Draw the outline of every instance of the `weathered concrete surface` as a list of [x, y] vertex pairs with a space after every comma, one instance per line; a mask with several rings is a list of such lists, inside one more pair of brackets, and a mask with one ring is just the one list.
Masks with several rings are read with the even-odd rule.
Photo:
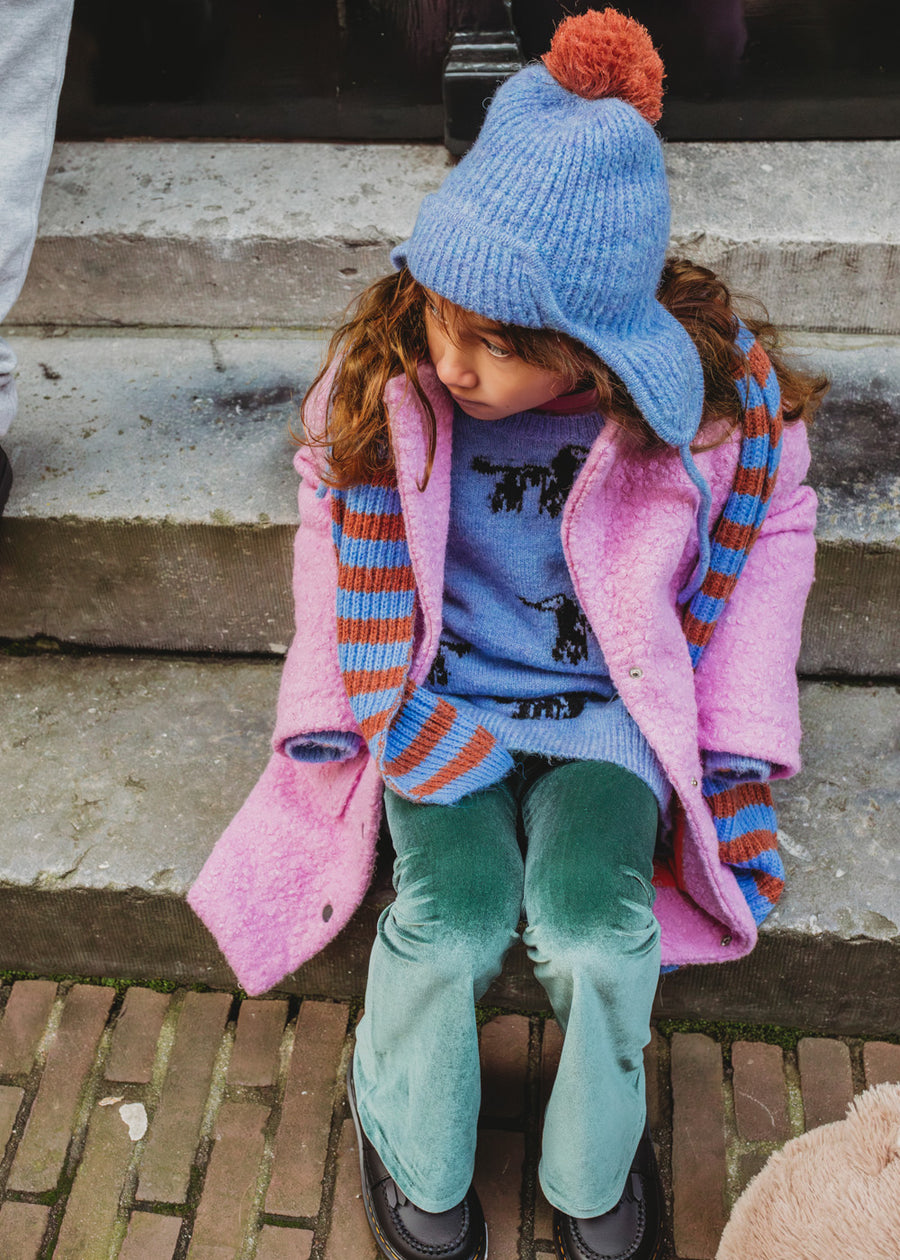
[[892, 141], [859, 141], [672, 144], [667, 147], [667, 163], [672, 189], [672, 249], [720, 271], [736, 292], [753, 295], [765, 303], [773, 320], [781, 326], [815, 331], [900, 332], [900, 177], [900, 143]]
[[[35, 971], [188, 979], [226, 986], [233, 981], [214, 944], [184, 904], [185, 890], [265, 763], [279, 672], [277, 662], [131, 658], [123, 656], [0, 657], [0, 754], [0, 966]], [[898, 755], [900, 703], [896, 689], [807, 683], [803, 688], [806, 765], [798, 779], [777, 787], [789, 887], [754, 956], [728, 967], [691, 969], [667, 978], [661, 989], [661, 1011], [751, 1018], [841, 1031], [896, 1032], [900, 995], [900, 873], [896, 860], [896, 816], [900, 798]], [[366, 904], [337, 942], [283, 985], [286, 990], [341, 996], [361, 994], [375, 919], [390, 893], [383, 873]], [[542, 1007], [545, 1001], [519, 951], [489, 1000]]]
[[323, 343], [303, 336], [242, 338], [163, 334], [159, 336], [67, 336], [19, 340], [21, 415], [4, 443], [15, 469], [14, 496], [0, 525], [0, 579], [3, 591], [0, 636], [45, 635], [102, 645], [238, 651], [283, 651], [291, 633], [290, 563], [297, 516], [292, 430], [299, 426], [299, 404], [319, 365]]
[[435, 145], [219, 144], [167, 143], [64, 144], [56, 146], [46, 185], [37, 241], [28, 281], [11, 318], [21, 323], [166, 325], [244, 327], [279, 325], [317, 327], [335, 320], [351, 298], [368, 282], [390, 270], [388, 248], [409, 233], [422, 195], [439, 183], [451, 162], [444, 148]]
[[256, 335], [172, 331], [122, 335], [87, 332], [18, 339], [20, 414], [4, 445], [14, 465], [16, 480], [14, 516], [26, 519], [154, 520], [176, 527], [185, 524], [264, 526], [296, 522], [296, 478], [291, 465], [302, 397], [322, 362], [323, 340], [303, 333]]
[[[99, 646], [252, 652], [281, 651], [292, 635], [289, 570], [296, 517], [296, 479], [291, 464], [299, 403], [319, 364], [324, 343], [313, 335], [174, 332], [131, 334], [96, 332], [19, 339], [21, 415], [5, 443], [17, 474], [5, 517], [0, 522], [0, 637], [46, 636]], [[900, 620], [896, 615], [896, 593], [900, 586], [900, 481], [895, 433], [900, 413], [900, 340], [888, 338], [823, 335], [798, 339], [797, 353], [807, 365], [827, 370], [836, 383], [812, 434], [814, 457], [811, 476], [821, 495], [818, 578], [810, 600], [801, 667], [806, 673], [888, 677], [900, 674]]]
[[780, 810], [781, 843], [791, 892], [770, 916], [768, 931], [890, 941], [900, 945], [900, 865], [897, 860], [898, 821], [897, 807], [900, 802], [900, 688], [812, 684], [803, 687], [804, 768], [800, 777], [773, 787]]
[[900, 422], [900, 339], [794, 334], [789, 341], [790, 361], [811, 371], [825, 372], [832, 384], [810, 433], [812, 460], [809, 477], [819, 496], [817, 537], [821, 543], [871, 545], [896, 543], [900, 534], [900, 444], [897, 439]]
[[811, 432], [812, 461], [809, 476], [819, 495], [817, 577], [807, 608], [801, 669], [808, 674], [838, 673], [848, 676], [900, 677], [900, 618], [897, 614], [900, 585], [900, 357], [900, 340], [830, 335], [815, 337], [795, 335], [790, 341], [793, 361], [827, 374], [833, 383]]
[[0, 656], [0, 694], [3, 698], [2, 763], [0, 767], [2, 879], [6, 884], [56, 891], [69, 888], [184, 894], [222, 824], [241, 803], [265, 757], [279, 674], [279, 663], [220, 660], [209, 662], [171, 658], [40, 656]]
[[[334, 322], [355, 292], [389, 268], [388, 248], [409, 234], [421, 198], [436, 188], [451, 165], [444, 148], [436, 145], [125, 143], [57, 145], [46, 186], [39, 235], [27, 283], [11, 318], [17, 323], [315, 327]], [[797, 328], [899, 333], [900, 182], [897, 178], [899, 143], [893, 141], [681, 143], [666, 146], [673, 201], [673, 249], [717, 268], [737, 288], [761, 297], [778, 323]]]

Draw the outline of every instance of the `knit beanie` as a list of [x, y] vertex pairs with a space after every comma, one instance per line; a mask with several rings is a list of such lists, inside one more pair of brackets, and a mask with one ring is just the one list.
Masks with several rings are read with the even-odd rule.
[[392, 251], [394, 265], [407, 266], [418, 282], [461, 307], [497, 322], [557, 329], [582, 342], [622, 379], [648, 423], [664, 442], [682, 448], [695, 437], [703, 406], [703, 376], [697, 351], [685, 330], [655, 298], [669, 237], [670, 209], [661, 145], [652, 125], [661, 114], [663, 66], [644, 27], [611, 8], [566, 19], [559, 27], [543, 63], [528, 65], [505, 82], [494, 96], [477, 141], [436, 192], [424, 199], [411, 237]]

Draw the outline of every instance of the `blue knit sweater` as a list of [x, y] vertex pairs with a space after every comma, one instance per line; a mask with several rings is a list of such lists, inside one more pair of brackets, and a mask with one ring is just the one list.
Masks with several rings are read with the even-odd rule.
[[601, 649], [578, 603], [563, 552], [560, 529], [565, 499], [604, 421], [595, 411], [570, 414], [526, 412], [493, 423], [471, 418], [457, 409], [454, 416], [450, 514], [440, 648], [426, 684], [431, 690], [475, 705], [479, 721], [509, 750], [617, 763], [644, 779], [665, 807], [669, 785], [659, 762], [614, 689]]

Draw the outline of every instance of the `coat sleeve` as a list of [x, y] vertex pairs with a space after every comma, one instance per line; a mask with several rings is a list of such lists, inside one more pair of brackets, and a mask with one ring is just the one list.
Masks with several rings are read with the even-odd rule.
[[771, 762], [775, 777], [786, 777], [798, 771], [800, 731], [796, 671], [805, 603], [814, 575], [816, 497], [814, 491], [801, 483], [810, 463], [805, 424], [797, 423], [786, 427], [778, 477], [766, 518], [739, 581], [703, 655], [696, 674], [700, 746], [704, 749]]
[[287, 752], [286, 744], [296, 737], [321, 732], [351, 734], [361, 739], [359, 728], [351, 709], [338, 661], [336, 612], [337, 564], [331, 537], [330, 491], [322, 484], [312, 451], [303, 447], [294, 459], [301, 479], [298, 494], [300, 522], [294, 543], [293, 590], [295, 613], [295, 634], [285, 661], [279, 694], [273, 744], [277, 752]]

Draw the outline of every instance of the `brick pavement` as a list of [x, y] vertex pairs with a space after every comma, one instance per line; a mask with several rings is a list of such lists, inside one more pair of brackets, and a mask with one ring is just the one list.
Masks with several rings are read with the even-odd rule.
[[[174, 992], [22, 979], [1, 989], [0, 1063], [0, 1258], [7, 1260], [376, 1260], [360, 1202], [355, 1132], [347, 1110], [343, 1076], [357, 1012], [347, 1004], [313, 999], [238, 999], [223, 993]], [[669, 1029], [655, 1032], [647, 1053], [648, 1103], [670, 1201], [671, 1231], [666, 1260], [712, 1260], [730, 1203], [771, 1152], [790, 1136], [843, 1115], [852, 1096], [868, 1084], [900, 1079], [900, 1045], [852, 1038], [804, 1037], [785, 1050], [745, 1034], [737, 1040]], [[535, 1183], [540, 1111], [558, 1059], [561, 1038], [556, 1023], [536, 1016], [504, 1014], [488, 1019], [481, 1028], [484, 1095], [476, 1179], [490, 1224], [490, 1260], [536, 1260], [552, 1254], [550, 1210]]]

